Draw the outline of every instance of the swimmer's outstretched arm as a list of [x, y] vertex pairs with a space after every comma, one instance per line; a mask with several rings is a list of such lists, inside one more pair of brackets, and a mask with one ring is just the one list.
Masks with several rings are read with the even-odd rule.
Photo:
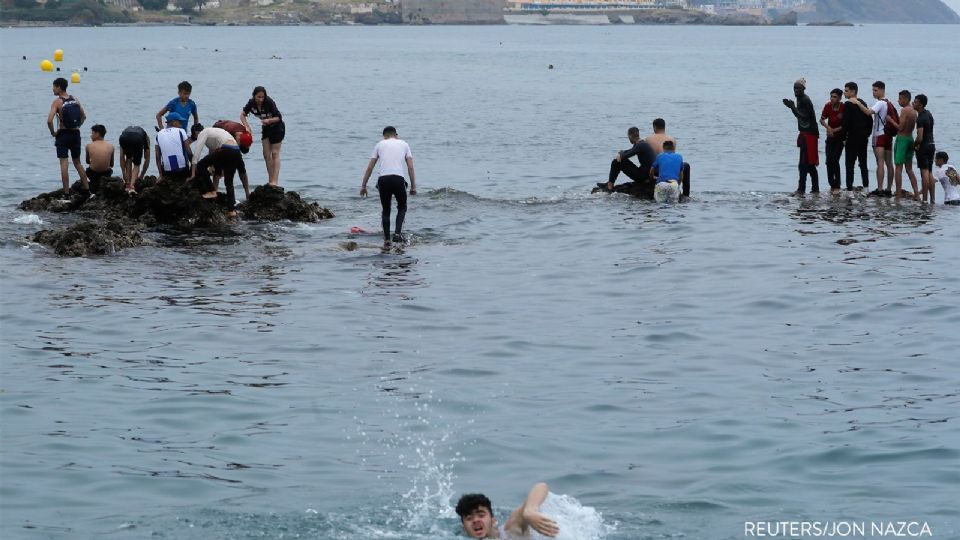
[[540, 512], [540, 507], [549, 493], [549, 489], [546, 483], [537, 483], [531, 489], [525, 502], [512, 512], [505, 525], [505, 529], [513, 533], [528, 536], [530, 527], [545, 536], [554, 537], [559, 533], [559, 527], [553, 520]]

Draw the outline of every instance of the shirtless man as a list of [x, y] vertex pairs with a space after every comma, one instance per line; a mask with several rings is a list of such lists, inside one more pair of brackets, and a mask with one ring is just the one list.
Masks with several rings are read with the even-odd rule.
[[546, 483], [537, 483], [530, 491], [526, 500], [511, 513], [504, 525], [500, 526], [494, 516], [490, 499], [481, 494], [469, 494], [461, 496], [455, 509], [460, 518], [463, 529], [467, 536], [480, 539], [491, 538], [501, 539], [516, 538], [528, 538], [531, 528], [546, 537], [556, 537], [560, 532], [556, 522], [540, 512], [540, 507], [550, 492]]
[[907, 90], [901, 90], [898, 96], [898, 102], [901, 107], [899, 115], [899, 123], [896, 123], [898, 131], [894, 144], [894, 153], [896, 192], [896, 197], [900, 198], [903, 193], [902, 188], [903, 171], [905, 166], [913, 191], [911, 196], [916, 199], [920, 193], [918, 189], [917, 179], [913, 169], [914, 144], [913, 135], [918, 114], [911, 106], [911, 93]]
[[106, 130], [103, 125], [98, 124], [91, 127], [91, 138], [92, 142], [86, 145], [85, 150], [88, 167], [85, 172], [90, 181], [96, 181], [103, 178], [107, 178], [111, 177], [113, 173], [112, 168], [114, 164], [114, 156], [115, 150], [113, 145], [105, 141]]
[[653, 134], [648, 136], [645, 140], [654, 150], [654, 152], [658, 155], [663, 152], [663, 143], [668, 140], [673, 142], [676, 147], [676, 140], [665, 132], [665, 122], [663, 118], [658, 118], [653, 121]]

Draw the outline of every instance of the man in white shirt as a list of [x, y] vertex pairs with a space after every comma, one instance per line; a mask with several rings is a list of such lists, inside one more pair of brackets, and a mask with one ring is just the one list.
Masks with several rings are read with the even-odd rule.
[[[872, 143], [877, 165], [877, 189], [869, 195], [882, 196], [892, 196], [895, 169], [893, 159], [893, 138], [885, 132], [886, 127], [890, 113], [888, 109], [894, 106], [885, 98], [885, 83], [881, 81], [875, 81], [872, 86], [873, 97], [877, 100], [873, 106], [868, 109], [861, 101], [854, 99], [848, 99], [847, 104], [860, 108], [864, 114], [872, 115], [873, 121]], [[887, 178], [886, 190], [883, 188], [885, 171]]]
[[944, 190], [944, 204], [956, 206], [960, 206], [960, 175], [954, 166], [947, 163], [948, 159], [948, 153], [941, 151], [936, 153], [935, 158], [935, 163], [936, 167], [933, 170], [934, 177], [939, 180]]
[[[229, 180], [228, 191], [232, 191], [233, 172], [238, 173], [247, 199], [250, 197], [249, 180], [242, 157], [243, 148], [238, 140], [226, 130], [218, 127], [205, 128], [199, 124], [194, 124], [191, 129], [191, 139], [196, 141], [192, 159], [192, 176], [197, 177], [197, 164], [200, 160], [200, 156], [206, 147], [210, 155], [221, 148], [229, 150], [234, 171], [229, 172]], [[212, 181], [214, 193], [218, 188], [219, 178], [214, 177]], [[245, 135], [247, 139], [251, 139], [249, 133], [244, 132], [240, 136]]]
[[156, 138], [155, 153], [157, 165], [162, 180], [168, 178], [186, 180], [190, 175], [191, 170], [190, 163], [191, 152], [189, 144], [190, 138], [181, 125], [184, 120], [177, 112], [171, 112], [166, 117], [168, 127], [158, 132]]
[[367, 194], [367, 184], [376, 163], [380, 160], [380, 169], [377, 183], [382, 209], [382, 222], [385, 244], [391, 244], [390, 219], [392, 198], [396, 197], [397, 203], [396, 225], [392, 239], [396, 242], [403, 242], [402, 230], [407, 204], [406, 182], [403, 173], [403, 166], [405, 162], [410, 178], [410, 195], [416, 195], [416, 184], [413, 158], [409, 145], [404, 141], [399, 139], [395, 127], [387, 126], [383, 131], [383, 140], [377, 143], [373, 151], [362, 180], [360, 196], [365, 198]]

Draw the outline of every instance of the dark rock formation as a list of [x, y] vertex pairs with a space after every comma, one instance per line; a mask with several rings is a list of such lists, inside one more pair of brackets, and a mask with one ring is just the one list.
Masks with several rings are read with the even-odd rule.
[[[43, 230], [31, 237], [36, 242], [51, 246], [59, 256], [77, 256], [110, 254], [126, 247], [139, 245], [143, 242], [140, 232], [146, 229], [160, 227], [182, 231], [226, 227], [238, 219], [228, 216], [228, 208], [225, 195], [219, 192], [216, 198], [205, 199], [198, 188], [190, 183], [179, 181], [159, 181], [153, 176], [138, 182], [136, 195], [127, 194], [122, 180], [114, 177], [91, 183], [90, 192], [82, 192], [76, 183], [68, 193], [61, 190], [45, 193], [21, 203], [17, 208], [28, 211], [72, 213], [84, 220], [62, 230]], [[255, 189], [250, 198], [238, 208], [240, 218], [265, 221], [289, 220], [303, 222], [313, 222], [334, 217], [332, 213], [315, 202], [304, 201], [296, 192], [287, 192], [281, 187], [265, 185]]]
[[[619, 193], [624, 193], [639, 198], [647, 200], [653, 200], [653, 193], [655, 184], [652, 182], [637, 182], [632, 181], [615, 184], [612, 192]], [[592, 189], [591, 193], [606, 192], [605, 184], [599, 184]]]
[[112, 254], [124, 248], [138, 246], [143, 243], [143, 239], [139, 233], [140, 226], [134, 222], [113, 220], [103, 222], [95, 221], [85, 221], [71, 226], [63, 230], [43, 230], [34, 234], [32, 238], [35, 242], [50, 246], [57, 255], [75, 257], [93, 255], [103, 255]]
[[332, 213], [315, 202], [311, 203], [304, 202], [296, 192], [286, 192], [281, 186], [261, 185], [253, 190], [248, 200], [240, 204], [238, 208], [245, 219], [268, 221], [288, 220], [302, 222], [315, 222], [333, 217]]

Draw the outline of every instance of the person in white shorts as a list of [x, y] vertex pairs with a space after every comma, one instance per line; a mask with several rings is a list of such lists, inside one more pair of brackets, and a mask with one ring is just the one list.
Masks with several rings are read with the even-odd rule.
[[935, 163], [936, 167], [933, 170], [933, 175], [941, 184], [944, 190], [944, 205], [960, 206], [960, 174], [954, 166], [947, 163], [949, 158], [947, 152], [941, 151], [935, 154]]

